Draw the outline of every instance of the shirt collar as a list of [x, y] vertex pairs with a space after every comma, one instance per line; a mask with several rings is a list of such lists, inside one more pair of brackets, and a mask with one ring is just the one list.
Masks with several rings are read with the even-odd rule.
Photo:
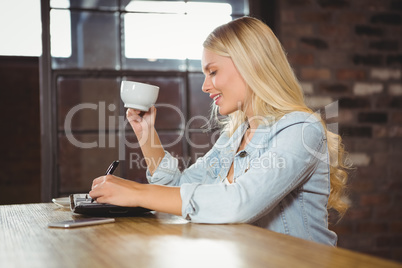
[[[260, 149], [264, 148], [268, 145], [266, 144], [268, 143], [264, 142], [264, 138], [270, 130], [270, 127], [268, 126], [263, 125], [259, 125], [257, 129], [253, 130], [255, 132], [251, 140], [247, 145], [244, 150], [249, 154], [252, 154]], [[244, 135], [248, 127], [249, 126], [247, 122], [243, 122], [235, 131], [231, 137], [230, 137], [228, 150], [234, 154], [236, 154], [236, 153]]]

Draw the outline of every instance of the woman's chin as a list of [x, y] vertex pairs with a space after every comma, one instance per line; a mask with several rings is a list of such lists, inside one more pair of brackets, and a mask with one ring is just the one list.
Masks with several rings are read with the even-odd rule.
[[229, 115], [228, 114], [225, 110], [220, 107], [218, 109], [219, 114], [223, 116]]
[[226, 116], [236, 111], [237, 110], [228, 110], [221, 107], [219, 107], [218, 110], [219, 114], [223, 116]]

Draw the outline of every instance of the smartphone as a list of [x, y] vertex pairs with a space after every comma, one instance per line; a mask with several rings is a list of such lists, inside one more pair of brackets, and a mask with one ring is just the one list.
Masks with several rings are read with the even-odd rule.
[[70, 228], [86, 226], [93, 225], [109, 223], [115, 222], [115, 218], [81, 218], [83, 219], [70, 220], [59, 222], [48, 223], [48, 227], [61, 228]]

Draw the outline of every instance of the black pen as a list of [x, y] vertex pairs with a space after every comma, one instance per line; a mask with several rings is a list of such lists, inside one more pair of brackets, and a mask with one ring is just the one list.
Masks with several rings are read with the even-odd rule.
[[113, 173], [119, 164], [119, 161], [117, 160], [115, 161], [111, 164], [107, 170], [105, 175], [108, 175], [113, 174]]
[[[119, 164], [119, 161], [117, 160], [113, 162], [108, 168], [105, 174], [106, 175], [108, 175], [113, 174], [113, 173]], [[96, 200], [92, 199], [91, 198], [91, 203], [92, 203]]]

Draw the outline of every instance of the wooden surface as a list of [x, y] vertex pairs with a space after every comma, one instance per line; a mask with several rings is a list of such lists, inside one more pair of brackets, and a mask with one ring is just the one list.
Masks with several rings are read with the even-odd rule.
[[47, 223], [83, 217], [50, 203], [15, 205], [0, 206], [0, 267], [133, 267], [207, 267], [310, 267], [402, 267], [401, 264], [384, 260], [283, 235], [245, 224], [221, 225], [191, 224], [179, 217], [166, 214], [155, 213], [144, 217], [117, 218], [115, 223], [71, 229], [48, 228]]

